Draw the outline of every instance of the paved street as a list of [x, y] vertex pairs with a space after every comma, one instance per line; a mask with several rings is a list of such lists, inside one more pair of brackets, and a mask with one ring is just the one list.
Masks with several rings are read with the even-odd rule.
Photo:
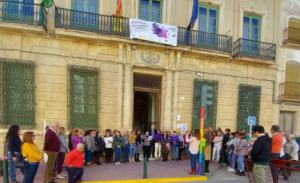
[[[120, 180], [124, 180], [141, 179], [143, 176], [143, 162], [138, 162], [140, 163], [130, 164], [129, 163], [118, 165], [107, 165], [93, 166], [85, 169], [85, 173], [83, 179], [85, 181], [95, 181]], [[148, 165], [148, 178], [162, 178], [193, 177], [188, 174], [190, 170], [190, 161], [170, 161], [166, 162], [154, 161], [150, 161]], [[225, 171], [225, 168], [219, 168], [219, 166], [215, 164], [211, 164], [211, 172], [208, 176], [210, 177], [208, 182], [213, 183], [247, 183], [246, 177], [239, 177]], [[44, 164], [41, 164], [35, 182], [37, 183], [41, 183], [43, 180]], [[18, 180], [22, 180], [22, 176], [18, 171]], [[66, 180], [59, 180], [59, 182], [66, 182]], [[1, 183], [3, 181], [0, 179]]]

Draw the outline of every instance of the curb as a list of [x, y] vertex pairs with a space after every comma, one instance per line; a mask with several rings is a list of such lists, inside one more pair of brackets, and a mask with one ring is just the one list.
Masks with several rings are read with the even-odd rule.
[[81, 183], [121, 183], [119, 182], [126, 183], [162, 183], [169, 183], [184, 182], [188, 182], [203, 181], [207, 181], [208, 179], [208, 177], [204, 176], [196, 176], [192, 177], [187, 177], [169, 178], [157, 178], [141, 179], [123, 180], [117, 180], [99, 181], [84, 181]]

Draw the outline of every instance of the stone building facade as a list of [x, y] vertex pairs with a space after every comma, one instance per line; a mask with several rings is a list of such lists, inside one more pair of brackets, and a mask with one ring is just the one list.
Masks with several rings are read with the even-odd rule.
[[[134, 128], [145, 130], [153, 123], [160, 129], [176, 129], [178, 124], [187, 124], [188, 129], [199, 128], [199, 101], [201, 86], [206, 85], [213, 86], [213, 104], [208, 106], [206, 127], [216, 127], [236, 129], [248, 129], [247, 116], [256, 116], [257, 122], [269, 130], [272, 124], [278, 124], [280, 103], [278, 99], [278, 69], [282, 63], [279, 59], [280, 29], [281, 2], [272, 0], [231, 0], [227, 1], [215, 0], [199, 0], [199, 16], [192, 33], [192, 41], [186, 43], [183, 38], [188, 24], [192, 12], [193, 0], [129, 0], [123, 1], [123, 17], [140, 18], [159, 21], [164, 24], [178, 25], [178, 46], [171, 46], [128, 38], [128, 18], [113, 17], [117, 6], [117, 0], [84, 0], [82, 4], [75, 0], [59, 0], [50, 8], [42, 8], [38, 5], [30, 9], [22, 1], [18, 7], [27, 7], [18, 11], [14, 9], [16, 5], [0, 2], [5, 11], [0, 12], [0, 25], [1, 103], [0, 108], [1, 136], [5, 135], [8, 124], [17, 123], [22, 126], [22, 131], [32, 129], [39, 135], [43, 135], [44, 123], [55, 121], [69, 129], [76, 127], [85, 128], [95, 128], [103, 131], [108, 128], [125, 130]], [[38, 143], [42, 145], [42, 138], [37, 138]], [[203, 24], [204, 19], [208, 23]]]

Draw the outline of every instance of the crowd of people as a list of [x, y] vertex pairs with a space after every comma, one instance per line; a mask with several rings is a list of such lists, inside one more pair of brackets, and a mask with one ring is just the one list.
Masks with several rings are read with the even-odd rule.
[[[299, 142], [297, 143], [293, 134], [286, 136], [284, 132], [280, 130], [279, 125], [273, 125], [271, 129], [270, 128], [271, 136], [266, 132], [263, 126], [254, 126], [252, 130], [252, 136], [244, 131], [231, 132], [230, 129], [226, 129], [224, 134], [220, 128], [214, 132], [214, 137], [212, 142], [213, 146], [212, 159], [213, 162], [223, 163], [227, 163], [227, 171], [235, 173], [240, 176], [245, 176], [245, 158], [250, 158], [253, 163], [253, 167], [254, 183], [264, 183], [266, 179], [266, 172], [269, 166], [272, 173], [272, 180], [277, 183], [280, 172], [284, 178], [287, 179], [287, 175], [285, 171], [279, 172], [278, 167], [270, 166], [271, 159], [282, 159], [286, 160], [299, 161]], [[209, 146], [210, 143], [210, 138], [206, 138]]]
[[[84, 170], [84, 166], [88, 167], [94, 164], [99, 165], [103, 163], [110, 164], [114, 163], [116, 166], [122, 163], [127, 163], [132, 164], [139, 161], [141, 156], [146, 160], [151, 159], [163, 161], [173, 160], [175, 161], [191, 159], [191, 170], [190, 174], [196, 174], [199, 149], [201, 143], [199, 130], [189, 131], [182, 133], [178, 131], [161, 131], [152, 125], [150, 129], [144, 133], [136, 130], [126, 131], [122, 133], [118, 130], [113, 130], [107, 129], [104, 134], [95, 130], [72, 129], [67, 136], [65, 127], [60, 127], [58, 123], [53, 123], [47, 127], [44, 140], [44, 147], [41, 152], [35, 144], [35, 137], [34, 133], [30, 131], [23, 133], [23, 140], [20, 139], [20, 130], [18, 125], [12, 125], [9, 129], [6, 138], [6, 142], [8, 151], [9, 169], [10, 178], [12, 183], [16, 183], [16, 168], [19, 168], [24, 175], [23, 183], [33, 183], [40, 161], [46, 161], [45, 176], [45, 183], [55, 182], [55, 178], [68, 178], [68, 183], [73, 183], [81, 181]], [[254, 178], [257, 183], [263, 182], [266, 172], [266, 167], [269, 166], [271, 158], [281, 158], [298, 161], [298, 157], [299, 145], [297, 144], [293, 135], [286, 137], [277, 125], [273, 125], [271, 131], [271, 137], [265, 132], [263, 126], [253, 126], [253, 138], [250, 134], [243, 131], [233, 132], [229, 129], [225, 129], [225, 133], [219, 128], [214, 131], [210, 128], [206, 128], [203, 135], [206, 142], [203, 149], [205, 161], [205, 166], [204, 171], [208, 174], [210, 162], [219, 163], [226, 163], [229, 171], [235, 171], [238, 176], [245, 176], [245, 163], [244, 158], [250, 156], [254, 164]], [[271, 171], [276, 173], [277, 169], [271, 167]], [[278, 176], [273, 176], [274, 180], [278, 179]]]

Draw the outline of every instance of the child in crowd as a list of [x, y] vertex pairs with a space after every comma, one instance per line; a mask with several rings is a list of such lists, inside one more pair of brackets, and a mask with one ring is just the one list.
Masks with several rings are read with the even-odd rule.
[[123, 145], [124, 147], [124, 140], [120, 133], [120, 131], [115, 131], [115, 135], [113, 139], [113, 144], [115, 156], [115, 163], [116, 165], [120, 165], [121, 163], [120, 164], [121, 160], [121, 154], [122, 150], [121, 152]]

